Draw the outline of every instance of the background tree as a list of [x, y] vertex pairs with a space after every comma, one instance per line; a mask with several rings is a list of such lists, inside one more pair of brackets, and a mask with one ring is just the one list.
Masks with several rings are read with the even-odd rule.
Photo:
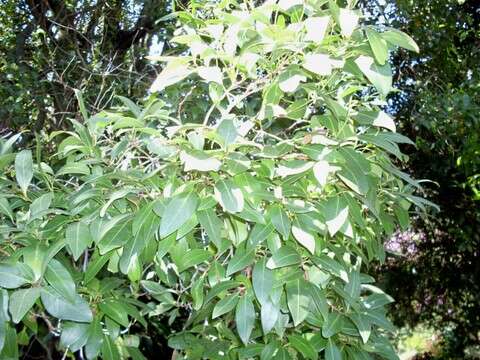
[[65, 119], [75, 117], [78, 108], [73, 89], [83, 89], [86, 106], [94, 112], [109, 106], [114, 95], [124, 95], [132, 98], [143, 97], [156, 72], [145, 57], [152, 48], [160, 50], [169, 32], [169, 21], [159, 20], [172, 9], [165, 0], [101, 0], [1, 0], [0, 8], [0, 127], [16, 129], [22, 128], [37, 131], [45, 127], [51, 129], [68, 127]]
[[478, 344], [478, 330], [480, 326], [480, 306], [479, 289], [480, 264], [478, 260], [480, 218], [479, 195], [480, 153], [480, 7], [477, 1], [381, 1], [362, 1], [371, 14], [371, 21], [401, 28], [413, 36], [421, 50], [420, 55], [400, 50], [393, 58], [396, 83], [401, 92], [391, 97], [387, 109], [399, 119], [399, 125], [416, 143], [417, 148], [405, 149], [410, 157], [408, 166], [417, 178], [431, 179], [434, 183], [424, 185], [429, 191], [429, 198], [440, 205], [442, 212], [425, 220], [419, 219], [415, 225], [416, 233], [405, 233], [392, 240], [391, 247], [404, 256], [393, 256], [379, 272], [385, 275], [384, 284], [396, 301], [392, 315], [398, 325], [425, 322], [442, 332], [447, 343], [445, 349], [447, 358], [464, 358], [463, 349], [469, 345]]

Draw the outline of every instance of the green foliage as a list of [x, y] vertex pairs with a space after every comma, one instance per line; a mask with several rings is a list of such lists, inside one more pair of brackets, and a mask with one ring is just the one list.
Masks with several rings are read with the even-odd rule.
[[[52, 133], [46, 141], [61, 138], [55, 157], [47, 163], [23, 150], [3, 163], [0, 181], [3, 214], [1, 279], [2, 299], [16, 299], [4, 308], [2, 325], [3, 357], [16, 349], [12, 322], [22, 322], [18, 329], [32, 336], [37, 333], [36, 318], [42, 317], [61, 334], [60, 346], [73, 353], [81, 348], [86, 358], [118, 359], [141, 356], [138, 350], [141, 338], [147, 337], [154, 318], [166, 318], [174, 333], [168, 341], [177, 359], [289, 359], [398, 358], [385, 335], [394, 329], [383, 306], [392, 301], [365, 272], [371, 262], [384, 259], [383, 236], [391, 234], [396, 223], [406, 222], [413, 203], [421, 207], [430, 204], [414, 194], [416, 182], [396, 168], [392, 155], [402, 160], [399, 144], [411, 142], [396, 132], [393, 121], [385, 115], [360, 116], [377, 113], [391, 89], [391, 70], [385, 59], [385, 48], [390, 48], [388, 34], [357, 24], [360, 13], [350, 8], [341, 8], [334, 2], [283, 2], [254, 6], [250, 3], [203, 3], [201, 8], [174, 13], [180, 24], [173, 41], [186, 47], [182, 56], [158, 58], [168, 63], [151, 88], [161, 92], [142, 108], [125, 99], [120, 111], [104, 111], [73, 124], [74, 131]], [[196, 107], [183, 106], [190, 95], [202, 103]]]
[[390, 97], [388, 111], [396, 117], [399, 130], [415, 140], [416, 149], [409, 154], [408, 168], [417, 178], [433, 180], [424, 184], [430, 199], [440, 206], [442, 211], [427, 219], [417, 219], [413, 225], [413, 233], [398, 234], [402, 244], [398, 250], [403, 256], [392, 255], [378, 272], [384, 287], [396, 300], [391, 316], [396, 325], [414, 328], [417, 323], [436, 330], [442, 336], [443, 359], [465, 359], [465, 348], [479, 343], [480, 313], [478, 251], [480, 244], [480, 210], [478, 197], [480, 166], [479, 158], [480, 140], [480, 88], [479, 84], [480, 62], [478, 39], [480, 35], [480, 15], [477, 1], [423, 0], [394, 0], [382, 2], [363, 1], [373, 23], [383, 22], [388, 26], [401, 29], [418, 41], [421, 53], [399, 51], [391, 58], [395, 72], [395, 85], [400, 91]]
[[115, 95], [125, 95], [135, 99], [143, 97], [156, 71], [145, 57], [151, 48], [156, 52], [167, 47], [162, 41], [169, 34], [170, 21], [159, 21], [168, 13], [170, 5], [161, 0], [138, 1], [53, 0], [40, 1], [32, 0], [3, 0], [0, 7], [0, 133], [6, 129], [15, 132], [21, 129], [33, 131], [66, 129], [69, 125], [68, 118], [75, 117], [79, 111], [83, 114], [86, 109], [80, 109], [76, 100], [76, 89], [84, 89], [85, 108], [95, 112], [110, 106]]

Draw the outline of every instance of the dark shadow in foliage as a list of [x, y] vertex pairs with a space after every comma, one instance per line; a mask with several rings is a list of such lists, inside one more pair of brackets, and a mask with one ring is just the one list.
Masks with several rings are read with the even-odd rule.
[[[480, 89], [478, 76], [480, 69], [480, 3], [476, 1], [387, 0], [384, 6], [375, 1], [363, 1], [363, 6], [369, 8], [372, 15], [371, 21], [396, 27], [410, 34], [418, 43], [421, 50], [419, 55], [400, 50], [394, 57], [397, 86], [403, 91], [391, 97], [388, 109], [398, 119], [401, 132], [416, 140], [417, 149], [404, 149], [410, 153], [409, 171], [417, 178], [432, 179], [436, 184], [425, 184], [430, 198], [441, 207], [441, 212], [428, 220], [417, 220], [413, 227], [418, 234], [409, 239], [395, 239], [402, 243], [404, 256], [392, 257], [378, 270], [386, 289], [397, 301], [391, 313], [397, 325], [414, 325], [419, 322], [425, 322], [443, 332], [445, 358], [464, 358], [464, 348], [479, 343], [480, 313], [480, 264], [478, 260], [480, 244], [480, 199], [479, 195], [480, 153]], [[415, 252], [409, 252], [407, 247], [413, 244]]]

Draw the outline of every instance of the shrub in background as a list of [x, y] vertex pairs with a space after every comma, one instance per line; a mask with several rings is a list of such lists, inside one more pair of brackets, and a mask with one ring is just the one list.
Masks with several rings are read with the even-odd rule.
[[40, 317], [48, 326], [49, 333], [60, 337], [59, 347], [82, 358], [143, 359], [141, 342], [158, 316], [168, 320], [174, 334], [168, 339], [175, 359], [294, 359], [397, 358], [385, 334], [393, 328], [383, 307], [393, 300], [374, 284], [374, 279], [366, 273], [369, 262], [384, 259], [383, 236], [392, 234], [397, 224], [406, 229], [413, 204], [421, 208], [430, 204], [413, 193], [421, 186], [394, 165], [405, 158], [398, 145], [412, 142], [396, 132], [394, 121], [380, 109], [392, 88], [388, 51], [397, 46], [417, 51], [414, 40], [396, 30], [359, 26], [360, 14], [352, 9], [354, 1], [343, 7], [332, 1], [283, 1], [256, 6], [252, 2], [192, 3], [190, 11], [177, 12], [178, 29], [173, 39], [183, 56], [163, 56], [156, 60], [167, 62], [151, 89], [159, 93], [142, 108], [122, 97], [123, 108], [90, 116], [82, 105], [83, 123], [72, 120], [74, 131], [52, 133], [44, 142], [61, 138], [54, 159], [42, 159], [42, 144], [34, 151], [10, 152], [15, 138], [2, 142], [0, 164], [4, 172], [0, 178], [1, 248], [0, 281], [1, 293], [0, 346], [3, 358], [18, 358], [18, 346], [37, 334]]

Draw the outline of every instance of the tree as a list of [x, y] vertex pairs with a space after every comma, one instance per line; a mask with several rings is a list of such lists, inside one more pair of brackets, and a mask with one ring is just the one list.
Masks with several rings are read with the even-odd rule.
[[480, 93], [478, 74], [480, 69], [479, 50], [480, 15], [477, 2], [473, 1], [388, 1], [383, 5], [365, 1], [373, 20], [405, 30], [418, 41], [422, 53], [418, 54], [399, 51], [393, 58], [396, 83], [401, 92], [392, 96], [388, 109], [399, 121], [399, 127], [415, 141], [416, 149], [405, 149], [410, 158], [408, 168], [418, 178], [429, 178], [435, 183], [425, 184], [430, 199], [440, 206], [441, 212], [425, 220], [415, 221], [416, 237], [409, 233], [401, 235], [393, 241], [404, 256], [393, 256], [379, 272], [385, 275], [385, 287], [397, 301], [392, 315], [398, 325], [426, 322], [443, 333], [445, 341], [445, 358], [464, 358], [464, 347], [478, 343], [478, 336], [480, 305], [478, 301], [478, 256], [480, 217], [478, 198], [480, 121], [478, 116]]
[[[73, 131], [53, 133], [47, 141], [61, 136], [56, 157], [42, 163], [42, 143], [38, 143], [34, 156], [30, 148], [11, 153], [14, 138], [2, 143], [1, 212], [4, 221], [0, 285], [3, 305], [0, 322], [4, 357], [16, 357], [18, 338], [38, 335], [38, 318], [49, 324], [47, 332], [60, 333], [60, 346], [66, 354], [78, 352], [90, 360], [99, 354], [103, 359], [141, 358], [142, 341], [161, 317], [171, 325], [168, 343], [177, 359], [259, 358], [264, 359], [330, 359], [379, 357], [398, 359], [385, 334], [394, 328], [387, 318], [385, 306], [392, 301], [367, 273], [371, 263], [384, 259], [383, 237], [393, 232], [395, 225], [408, 226], [410, 210], [432, 205], [416, 194], [420, 184], [398, 169], [394, 163], [405, 159], [398, 146], [412, 141], [396, 132], [394, 120], [378, 108], [392, 89], [391, 68], [387, 61], [389, 50], [401, 46], [416, 51], [416, 43], [401, 31], [359, 25], [359, 12], [331, 1], [317, 4], [308, 2], [252, 3], [193, 3], [190, 11], [175, 12], [179, 25], [171, 42], [184, 45], [180, 55], [157, 58], [167, 63], [150, 89], [158, 94], [141, 107], [124, 97], [122, 110], [101, 112], [91, 116], [77, 91], [83, 123], [72, 119]], [[184, 104], [191, 95], [204, 104], [185, 108]]]
[[162, 0], [133, 1], [37, 0], [3, 0], [0, 9], [0, 105], [1, 129], [25, 129], [36, 131], [44, 129], [61, 129], [69, 126], [66, 120], [76, 114], [78, 110], [74, 94], [74, 89], [85, 89], [84, 94], [87, 107], [96, 112], [111, 105], [114, 94], [135, 98], [142, 97], [157, 72], [145, 57], [152, 46], [162, 44], [169, 31], [169, 21], [160, 21], [161, 17], [169, 12], [169, 5]]

